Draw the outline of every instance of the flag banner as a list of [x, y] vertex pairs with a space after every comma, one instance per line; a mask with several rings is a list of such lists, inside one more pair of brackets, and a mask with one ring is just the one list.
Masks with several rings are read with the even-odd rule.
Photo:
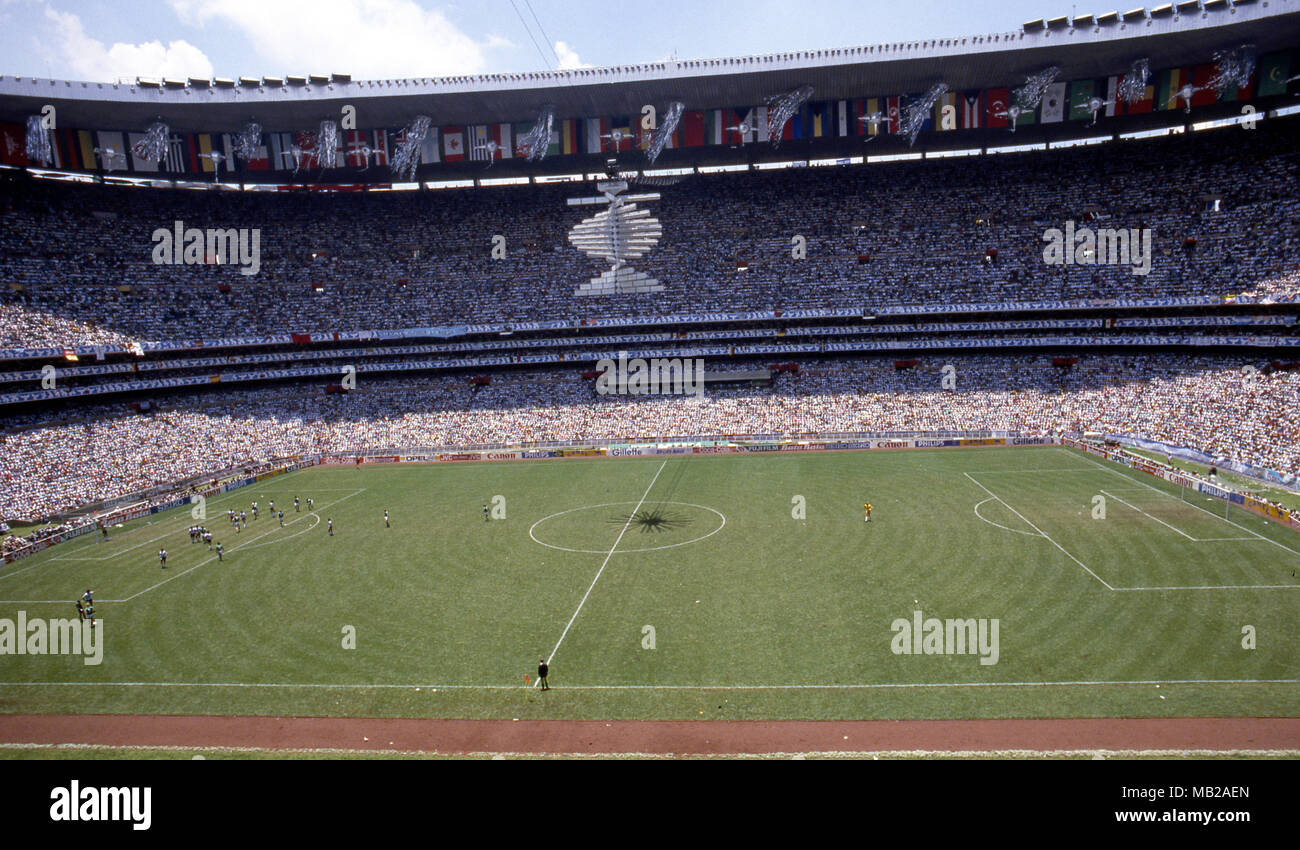
[[1011, 126], [1007, 111], [1011, 102], [1011, 91], [1007, 88], [989, 89], [985, 94], [986, 102], [985, 121], [984, 126], [988, 128], [1007, 128]]
[[346, 131], [343, 135], [345, 142], [345, 156], [344, 160], [350, 167], [359, 168], [364, 168], [371, 164], [371, 157], [365, 148], [369, 147], [365, 134], [361, 131]]
[[898, 96], [886, 98], [887, 108], [888, 133], [895, 134], [900, 133], [902, 114], [902, 98]]
[[1108, 117], [1113, 117], [1124, 114], [1124, 105], [1120, 98], [1119, 87], [1121, 76], [1112, 76], [1107, 78], [1105, 90], [1106, 96], [1105, 115]]
[[316, 145], [315, 133], [305, 131], [299, 131], [293, 135], [293, 143], [301, 152], [300, 165], [301, 169], [311, 169], [320, 167], [315, 153]]
[[440, 145], [439, 128], [431, 126], [420, 144], [420, 160], [421, 164], [428, 164], [440, 162]]
[[617, 140], [611, 138], [605, 140], [609, 151], [618, 152], [623, 152], [631, 150], [633, 146], [633, 122], [629, 115], [610, 118], [610, 134], [617, 133], [621, 137]]
[[26, 152], [26, 128], [22, 125], [14, 123], [0, 123], [0, 163], [16, 166], [25, 166], [29, 164]]
[[682, 116], [680, 124], [684, 146], [689, 147], [705, 145], [705, 114], [700, 111], [685, 111]]
[[486, 125], [473, 125], [468, 128], [469, 150], [469, 158], [473, 161], [488, 161], [494, 159], [493, 151], [489, 150], [488, 142], [492, 140]]
[[372, 132], [372, 163], [377, 166], [387, 167], [389, 164], [389, 153], [388, 134], [386, 130], [376, 130]]
[[166, 172], [174, 174], [184, 174], [189, 172], [188, 163], [188, 146], [184, 136], [174, 133], [169, 139], [163, 165]]
[[850, 102], [845, 100], [841, 100], [835, 103], [835, 116], [836, 120], [835, 135], [839, 137], [844, 137], [850, 135], [849, 126], [852, 119]]
[[604, 139], [601, 137], [609, 132], [608, 119], [596, 118], [588, 118], [581, 121], [583, 129], [584, 150], [588, 152], [598, 152], [603, 150]]
[[1093, 97], [1094, 87], [1094, 81], [1090, 80], [1070, 82], [1069, 87], [1069, 120], [1091, 120], [1092, 116], [1089, 106], [1089, 101]]
[[[941, 95], [934, 105], [933, 128], [938, 131], [954, 130], [961, 126], [961, 117], [957, 102], [958, 94], [952, 91], [948, 91]], [[951, 117], [946, 127], [944, 120], [944, 110], [950, 107]]]
[[561, 137], [561, 154], [570, 155], [581, 153], [581, 143], [579, 133], [579, 123], [577, 119], [567, 119], [558, 123]]
[[128, 170], [130, 166], [130, 160], [126, 152], [125, 137], [122, 132], [100, 131], [96, 133], [97, 146], [102, 150], [98, 162], [106, 170]]
[[1287, 81], [1290, 76], [1291, 57], [1289, 52], [1284, 51], [1276, 53], [1267, 54], [1261, 58], [1258, 66], [1256, 90], [1259, 96], [1281, 95], [1287, 93]]
[[458, 162], [465, 160], [465, 141], [463, 128], [459, 126], [442, 127], [443, 149], [443, 160], [449, 162]]
[[725, 124], [723, 142], [729, 145], [739, 145], [751, 140], [749, 132], [742, 134], [739, 129], [742, 124], [747, 125], [748, 111], [739, 108], [724, 110], [724, 120]]
[[[1145, 87], [1142, 99], [1134, 103], [1123, 103], [1124, 114], [1143, 114], [1150, 113], [1155, 109], [1156, 86], [1153, 78], [1149, 78]], [[1125, 75], [1125, 79], [1129, 75]]]
[[722, 143], [723, 127], [722, 110], [721, 109], [710, 110], [705, 113], [705, 143], [709, 145], [718, 145]]
[[1067, 96], [1067, 82], [1054, 82], [1047, 87], [1040, 105], [1042, 123], [1057, 123], [1064, 121], [1065, 107]]
[[1211, 64], [1197, 66], [1193, 69], [1192, 82], [1196, 89], [1193, 95], [1191, 105], [1194, 107], [1212, 105], [1218, 102], [1218, 92], [1210, 84], [1216, 73], [1216, 67]]
[[1159, 76], [1160, 80], [1156, 105], [1157, 110], [1164, 111], [1181, 109], [1186, 105], [1177, 96], [1179, 91], [1189, 80], [1189, 76], [1185, 69], [1176, 68], [1162, 72]]
[[493, 140], [497, 143], [498, 149], [496, 154], [498, 158], [505, 159], [514, 158], [513, 136], [512, 125], [508, 123], [499, 123], [490, 126]]
[[984, 104], [985, 98], [983, 92], [968, 92], [963, 94], [962, 112], [960, 125], [962, 129], [976, 129], [983, 126]]
[[214, 136], [210, 134], [198, 134], [197, 141], [200, 167], [203, 172], [209, 174], [218, 174], [229, 166], [225, 152], [230, 149], [224, 147], [225, 139], [221, 136]]

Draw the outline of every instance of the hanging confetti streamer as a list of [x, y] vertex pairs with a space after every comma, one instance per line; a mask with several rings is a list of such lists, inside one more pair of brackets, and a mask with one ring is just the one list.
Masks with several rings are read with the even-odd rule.
[[323, 169], [337, 168], [340, 164], [338, 154], [340, 139], [337, 123], [330, 119], [320, 122], [315, 153], [317, 165]]
[[263, 130], [262, 125], [256, 121], [250, 120], [243, 127], [239, 133], [234, 136], [233, 141], [234, 153], [246, 163], [258, 157]]
[[1015, 105], [1019, 107], [1022, 112], [1036, 109], [1039, 105], [1048, 88], [1056, 79], [1060, 72], [1060, 68], [1056, 66], [1051, 66], [1027, 78], [1026, 83], [1016, 91]]
[[1140, 103], [1146, 99], [1146, 88], [1150, 76], [1149, 59], [1143, 58], [1133, 61], [1129, 73], [1125, 75], [1119, 85], [1118, 90], [1119, 97], [1123, 103], [1130, 105]]
[[779, 147], [784, 127], [798, 110], [811, 96], [814, 90], [812, 86], [805, 85], [785, 93], [767, 97], [769, 137], [773, 148]]
[[652, 165], [665, 147], [668, 140], [676, 130], [678, 126], [684, 111], [684, 104], [679, 101], [674, 101], [669, 104], [658, 126], [652, 134], [646, 153], [647, 159]]
[[48, 130], [44, 126], [42, 115], [37, 114], [29, 116], [26, 123], [26, 153], [30, 163], [40, 163], [47, 166], [53, 163], [53, 154]]
[[517, 139], [516, 149], [519, 155], [533, 162], [540, 161], [545, 158], [550, 144], [554, 117], [554, 105], [547, 105], [543, 106], [533, 127], [525, 134]]
[[405, 129], [401, 135], [392, 158], [391, 167], [394, 174], [412, 180], [420, 161], [421, 146], [427, 135], [431, 126], [431, 119], [427, 116], [418, 116]]
[[145, 161], [158, 163], [163, 160], [167, 152], [169, 129], [168, 125], [161, 121], [156, 121], [148, 127], [144, 136], [131, 147], [137, 157]]
[[1208, 86], [1214, 89], [1221, 100], [1229, 87], [1243, 88], [1247, 86], [1256, 68], [1257, 56], [1257, 48], [1252, 44], [1243, 44], [1232, 50], [1217, 51], [1212, 55], [1216, 69]]
[[931, 111], [939, 98], [949, 90], [949, 86], [945, 83], [937, 83], [930, 87], [924, 95], [910, 103], [904, 110], [904, 114], [900, 127], [900, 134], [908, 136], [909, 146], [913, 144], [925, 122], [931, 116]]

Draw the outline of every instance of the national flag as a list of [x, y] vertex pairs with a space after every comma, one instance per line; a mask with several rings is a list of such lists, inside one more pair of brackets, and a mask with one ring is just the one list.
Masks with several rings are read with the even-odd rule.
[[442, 128], [441, 132], [443, 143], [443, 160], [449, 162], [457, 162], [465, 160], [465, 137], [463, 128], [459, 126], [448, 126]]
[[719, 109], [710, 110], [705, 113], [705, 144], [712, 145], [718, 145], [722, 144], [724, 130], [723, 111]]
[[896, 134], [900, 132], [903, 106], [902, 98], [898, 96], [893, 96], [886, 99], [887, 107], [888, 132]]
[[850, 135], [850, 124], [854, 119], [851, 101], [841, 100], [835, 103], [835, 135], [839, 137], [844, 137]]
[[811, 122], [808, 138], [819, 138], [832, 135], [829, 104], [825, 102], [808, 104], [809, 114]]
[[984, 126], [990, 128], [1006, 128], [1010, 126], [1009, 117], [1007, 113], [1011, 100], [1011, 94], [1008, 88], [989, 89], [985, 93], [986, 112]]
[[1224, 102], [1240, 101], [1250, 100], [1253, 96], [1255, 87], [1258, 82], [1258, 71], [1252, 73], [1245, 86], [1239, 87], [1232, 83], [1227, 84], [1224, 89], [1221, 99]]
[[19, 166], [25, 166], [29, 165], [26, 149], [26, 128], [22, 125], [14, 123], [0, 123], [0, 162], [8, 165]]
[[164, 170], [169, 173], [178, 174], [186, 173], [187, 156], [186, 141], [181, 135], [173, 134], [169, 139], [163, 162]]
[[613, 138], [603, 139], [605, 143], [604, 152], [619, 152], [631, 150], [634, 146], [633, 121], [628, 115], [614, 117], [610, 119], [610, 134], [618, 133], [620, 137], [617, 141]]
[[1216, 67], [1210, 64], [1196, 66], [1193, 70], [1192, 81], [1197, 90], [1192, 97], [1191, 105], [1195, 107], [1201, 106], [1212, 105], [1218, 101], [1218, 94], [1216, 89], [1210, 84], [1216, 74]]
[[965, 129], [975, 129], [983, 126], [985, 96], [983, 92], [964, 92], [962, 106], [960, 128]]
[[[1123, 103], [1124, 114], [1144, 114], [1152, 112], [1155, 106], [1156, 86], [1151, 78], [1149, 77], [1145, 86], [1142, 99], [1134, 103]], [[1127, 79], [1129, 75], [1125, 75], [1123, 79]]]
[[372, 163], [377, 166], [387, 167], [389, 164], [389, 149], [388, 134], [386, 130], [375, 130], [371, 132]]
[[[203, 172], [211, 174], [219, 174], [221, 170], [228, 167], [228, 161], [224, 158], [227, 149], [223, 147], [223, 140], [221, 136], [214, 136], [210, 134], [198, 134], [197, 138], [198, 150], [200, 156], [199, 163]], [[213, 154], [219, 154], [223, 157], [219, 162], [213, 159]]]
[[[933, 126], [935, 130], [940, 131], [956, 129], [960, 126], [960, 114], [957, 108], [957, 93], [949, 91], [944, 93], [936, 100], [933, 110]], [[949, 122], [950, 126], [945, 127], [944, 116], [944, 109], [951, 106], [951, 118]]]
[[758, 106], [753, 109], [753, 116], [752, 121], [754, 128], [754, 141], [761, 143], [770, 141], [769, 123], [769, 111], [767, 106]]
[[1156, 106], [1157, 110], [1169, 110], [1182, 109], [1185, 105], [1176, 93], [1189, 81], [1190, 76], [1186, 70], [1181, 68], [1174, 68], [1161, 73]]
[[578, 119], [566, 119], [559, 122], [560, 142], [560, 153], [564, 155], [570, 155], [582, 153], [579, 123]]
[[1105, 113], [1106, 117], [1113, 117], [1124, 114], [1124, 105], [1121, 101], [1119, 93], [1119, 86], [1122, 76], [1111, 76], [1106, 79], [1106, 98]]
[[67, 169], [81, 169], [86, 167], [81, 155], [78, 131], [67, 129], [55, 130], [54, 137], [54, 148], [57, 167]]
[[[1038, 111], [1036, 107], [1022, 106], [1021, 111], [1017, 117], [1016, 124], [1017, 127], [1028, 125], [1032, 125], [1038, 123]], [[1013, 103], [1015, 102], [1013, 94]]]
[[29, 162], [26, 152], [26, 126], [14, 123], [0, 123], [0, 162], [10, 165], [19, 166], [27, 166]]
[[369, 145], [363, 131], [346, 131], [343, 135], [346, 153], [343, 161], [351, 167], [362, 168], [368, 167], [373, 162], [365, 149]]
[[1291, 58], [1290, 53], [1285, 51], [1274, 53], [1266, 54], [1259, 60], [1256, 90], [1259, 96], [1281, 95], [1287, 93], [1287, 81], [1290, 76]]
[[724, 133], [723, 142], [730, 145], [738, 145], [752, 140], [752, 133], [742, 134], [739, 130], [725, 129], [732, 127], [738, 127], [742, 124], [748, 124], [750, 114], [747, 110], [735, 109], [724, 110]]
[[305, 169], [319, 167], [319, 162], [316, 156], [316, 147], [317, 141], [315, 132], [300, 131], [294, 134], [293, 143], [302, 152], [301, 167]]
[[1056, 123], [1064, 120], [1065, 106], [1067, 99], [1067, 82], [1054, 82], [1046, 88], [1041, 104], [1041, 119], [1043, 123]]
[[581, 119], [582, 136], [585, 151], [595, 153], [603, 150], [605, 140], [601, 137], [609, 132], [609, 126], [608, 119], [602, 118]]
[[[252, 157], [243, 165], [249, 170], [264, 171], [273, 169], [278, 167], [272, 162], [266, 141], [265, 134], [259, 135], [257, 146], [252, 151]], [[233, 148], [227, 148], [228, 152]]]
[[292, 142], [290, 133], [267, 133], [266, 137], [270, 155], [271, 170], [293, 170], [296, 166], [291, 155]]
[[518, 146], [529, 132], [530, 133], [533, 127], [533, 122], [517, 122], [512, 127], [516, 148], [516, 155], [521, 156], [525, 156], [526, 154], [518, 150]]
[[124, 133], [109, 131], [97, 131], [96, 136], [97, 145], [101, 150], [97, 161], [100, 167], [106, 170], [128, 170], [130, 161], [126, 153]]
[[1094, 81], [1089, 80], [1074, 81], [1069, 84], [1069, 107], [1068, 120], [1089, 120], [1093, 117], [1089, 107], [1089, 102], [1094, 92]]
[[688, 111], [683, 113], [680, 124], [684, 146], [689, 147], [705, 145], [705, 114], [700, 111]]
[[469, 143], [469, 156], [472, 161], [487, 161], [495, 159], [494, 153], [488, 149], [487, 143], [492, 139], [485, 125], [473, 125], [467, 128]]
[[[860, 118], [864, 119], [879, 115], [883, 116], [886, 105], [881, 98], [870, 98], [865, 101]], [[887, 121], [875, 120], [876, 121], [859, 120], [864, 135], [877, 136], [888, 129]]]

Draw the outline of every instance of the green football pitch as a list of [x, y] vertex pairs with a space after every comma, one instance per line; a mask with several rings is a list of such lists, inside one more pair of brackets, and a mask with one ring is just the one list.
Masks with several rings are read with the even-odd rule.
[[[224, 562], [188, 539], [189, 506], [115, 529], [107, 542], [88, 535], [7, 566], [0, 573], [0, 620], [75, 617], [74, 599], [93, 587], [103, 643], [102, 664], [71, 655], [0, 655], [0, 711], [632, 719], [825, 719], [1095, 716], [1300, 715], [1300, 533], [1134, 472], [1061, 447], [798, 453], [311, 468], [207, 500], [207, 525], [227, 549]], [[255, 498], [264, 512], [237, 535], [226, 522], [226, 508], [246, 509]], [[539, 657], [551, 657], [551, 691], [529, 687]], [[270, 500], [287, 510], [283, 529], [265, 511]], [[314, 498], [316, 510], [293, 513], [293, 497]], [[157, 562], [160, 545], [170, 552], [166, 570]]]

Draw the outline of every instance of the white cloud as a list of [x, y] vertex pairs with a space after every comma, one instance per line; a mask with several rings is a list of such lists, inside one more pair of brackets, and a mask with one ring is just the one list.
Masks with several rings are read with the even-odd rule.
[[559, 58], [558, 70], [569, 70], [583, 68], [592, 68], [590, 64], [582, 62], [577, 52], [564, 41], [556, 41], [554, 46], [556, 54]]
[[45, 8], [45, 16], [52, 28], [52, 37], [41, 43], [48, 62], [56, 65], [58, 77], [98, 82], [112, 82], [121, 77], [188, 77], [210, 78], [213, 73], [212, 63], [200, 49], [184, 40], [172, 41], [164, 45], [158, 41], [133, 44], [117, 42], [108, 47], [86, 34], [78, 15]]
[[[171, 6], [184, 23], [201, 26], [211, 22], [226, 24], [240, 31], [260, 58], [275, 67], [235, 70], [231, 73], [249, 74], [342, 72], [351, 74], [354, 79], [383, 79], [478, 73], [484, 69], [484, 45], [475, 41], [436, 10], [425, 10], [411, 0], [316, 0], [308, 6], [276, 0], [171, 0]], [[500, 46], [490, 37], [486, 46]]]

